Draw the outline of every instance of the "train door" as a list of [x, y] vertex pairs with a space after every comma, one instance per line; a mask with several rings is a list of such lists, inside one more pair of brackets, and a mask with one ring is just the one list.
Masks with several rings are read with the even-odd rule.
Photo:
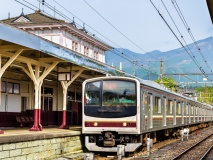
[[153, 128], [153, 96], [150, 92], [148, 95], [149, 97], [149, 101], [148, 114], [148, 126], [149, 128]]
[[142, 130], [145, 130], [145, 122], [144, 124], [145, 120], [145, 114], [144, 110], [145, 106], [145, 95], [143, 91], [141, 89], [140, 102], [141, 100], [140, 106], [141, 104], [140, 109], [141, 107], [140, 112], [140, 117], [141, 131], [142, 133]]
[[153, 101], [152, 94], [150, 93], [144, 93], [144, 115], [145, 129], [152, 128], [153, 126], [152, 115], [153, 105]]
[[141, 125], [143, 130], [146, 130], [147, 124], [147, 117], [146, 113], [147, 99], [147, 94], [145, 92], [141, 91]]

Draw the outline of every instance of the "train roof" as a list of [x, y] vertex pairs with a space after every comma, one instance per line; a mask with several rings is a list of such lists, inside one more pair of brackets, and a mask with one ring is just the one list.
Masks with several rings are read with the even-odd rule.
[[204, 105], [209, 107], [209, 108], [213, 109], [213, 106], [212, 105], [201, 102], [198, 101], [191, 97], [188, 97], [183, 95], [176, 92], [174, 92], [170, 90], [162, 85], [159, 84], [155, 82], [150, 80], [146, 80], [140, 79], [137, 78], [137, 79], [141, 84], [157, 89], [165, 92], [170, 93], [174, 95], [176, 95], [183, 98], [187, 99], [191, 101], [197, 102]]

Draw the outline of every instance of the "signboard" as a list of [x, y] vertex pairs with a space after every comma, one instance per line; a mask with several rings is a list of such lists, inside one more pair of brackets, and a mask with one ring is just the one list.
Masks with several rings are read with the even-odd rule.
[[71, 72], [58, 72], [58, 81], [71, 81], [72, 77], [71, 76]]

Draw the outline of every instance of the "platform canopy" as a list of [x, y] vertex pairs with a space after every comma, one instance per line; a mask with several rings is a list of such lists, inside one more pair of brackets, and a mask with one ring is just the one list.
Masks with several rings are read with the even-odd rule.
[[[0, 24], [0, 53], [5, 60], [2, 59], [2, 64], [10, 57], [14, 55], [18, 50], [23, 50], [16, 60], [11, 65], [10, 69], [15, 69], [17, 73], [21, 67], [25, 67], [27, 61], [31, 61], [32, 64], [40, 65], [40, 66], [45, 68], [55, 61], [61, 62], [57, 65], [65, 72], [69, 72], [70, 68], [72, 68], [72, 71], [77, 70], [84, 67], [84, 72], [79, 78], [83, 80], [88, 78], [95, 77], [105, 76], [106, 74], [113, 75], [117, 75], [132, 76], [118, 69], [104, 63], [100, 62], [68, 49], [55, 43], [42, 38], [2, 22]], [[52, 79], [54, 76], [50, 77], [55, 71], [55, 80], [57, 80], [57, 68], [48, 76]], [[21, 68], [20, 71], [21, 73]]]

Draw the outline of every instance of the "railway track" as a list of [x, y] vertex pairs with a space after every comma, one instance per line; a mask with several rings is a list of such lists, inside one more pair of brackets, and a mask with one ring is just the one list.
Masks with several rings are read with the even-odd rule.
[[175, 157], [174, 156], [173, 160], [184, 159], [200, 159], [200, 160], [204, 158], [209, 152], [212, 148], [213, 144], [212, 146], [213, 140], [213, 134], [212, 134], [210, 135], [209, 135], [204, 138], [192, 146], [185, 150], [181, 153]]
[[[146, 147], [143, 147], [140, 151], [136, 152], [132, 155], [129, 157], [123, 157], [122, 160], [140, 160], [150, 158], [161, 160], [169, 159], [173, 159], [188, 149], [192, 146], [196, 146], [198, 142], [200, 142], [207, 137], [212, 136], [213, 132], [213, 127], [210, 127], [205, 129], [199, 130], [199, 132], [197, 136], [195, 133], [191, 133], [189, 137], [189, 140], [181, 141], [181, 138], [177, 139], [168, 139], [154, 144], [152, 148], [151, 149], [151, 154], [148, 158], [147, 155]], [[102, 156], [104, 155], [95, 154], [94, 160], [117, 160], [118, 158], [116, 154], [116, 152], [114, 155], [106, 156], [108, 155]], [[57, 159], [58, 160], [66, 160], [70, 159], [83, 160], [83, 155], [81, 155], [81, 156], [77, 158], [65, 157]], [[209, 150], [210, 152], [209, 154], [205, 156], [205, 159], [211, 159], [213, 155], [213, 150]], [[178, 159], [202, 159], [200, 158], [193, 158], [189, 157], [191, 158], [175, 158]], [[213, 144], [213, 137], [207, 139], [210, 141], [211, 145]], [[195, 152], [190, 154], [198, 153], [198, 151], [193, 151]], [[207, 148], [210, 148], [210, 146], [205, 149], [207, 152]]]

